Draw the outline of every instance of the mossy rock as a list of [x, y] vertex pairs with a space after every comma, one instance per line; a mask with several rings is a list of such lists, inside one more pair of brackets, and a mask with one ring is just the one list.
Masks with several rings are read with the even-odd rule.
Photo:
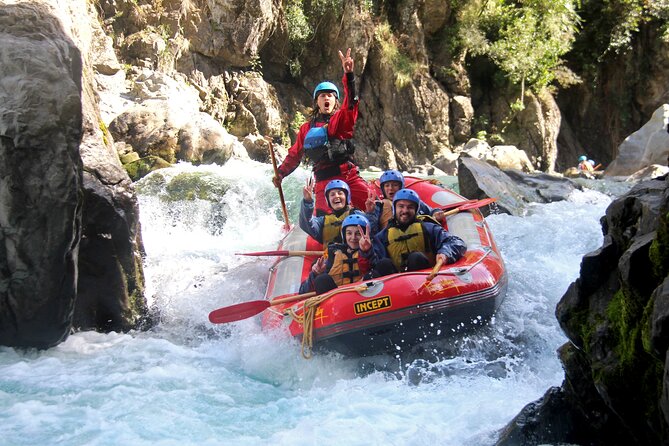
[[168, 180], [159, 169], [147, 175], [135, 184], [136, 191], [141, 194], [148, 195], [156, 196], [160, 194], [165, 190]]
[[135, 152], [128, 152], [128, 153], [121, 155], [120, 156], [120, 160], [123, 165], [125, 165], [139, 160], [140, 158], [139, 154]]
[[137, 181], [151, 172], [163, 168], [170, 167], [171, 164], [159, 157], [150, 155], [124, 165], [124, 167], [132, 180]]
[[185, 172], [177, 175], [168, 182], [165, 189], [166, 194], [165, 199], [172, 201], [187, 200], [191, 201], [197, 199], [218, 202], [230, 186], [217, 175], [206, 172]]
[[669, 272], [669, 213], [664, 213], [660, 218], [656, 238], [651, 245], [649, 254], [653, 267], [653, 271], [656, 277], [660, 279], [664, 278]]

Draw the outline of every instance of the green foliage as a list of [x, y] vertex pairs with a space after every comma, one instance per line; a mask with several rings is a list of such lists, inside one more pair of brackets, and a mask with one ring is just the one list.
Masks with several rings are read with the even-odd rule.
[[669, 213], [660, 216], [657, 232], [657, 237], [652, 243], [649, 250], [649, 255], [653, 268], [654, 275], [661, 280], [669, 274]]
[[488, 140], [487, 142], [492, 146], [497, 145], [501, 145], [505, 143], [505, 139], [501, 133], [492, 133], [488, 136]]
[[331, 12], [336, 12], [338, 17], [343, 7], [342, 0], [311, 0], [310, 2], [309, 15], [314, 18], [319, 18]]
[[252, 57], [250, 61], [250, 65], [251, 71], [262, 73], [262, 62], [259, 56], [257, 54]]
[[306, 122], [306, 118], [305, 117], [301, 112], [297, 111], [293, 119], [289, 124], [289, 128], [296, 133], [298, 132], [301, 125], [305, 122]]
[[416, 71], [419, 69], [420, 65], [401, 52], [398, 47], [396, 40], [388, 23], [385, 23], [378, 26], [375, 31], [375, 39], [379, 46], [381, 51], [382, 59], [384, 63], [390, 65], [395, 75], [395, 85], [399, 90], [410, 84]]
[[296, 43], [300, 43], [305, 42], [311, 38], [313, 31], [304, 12], [302, 0], [290, 0], [286, 6], [286, 17], [288, 32], [288, 37], [291, 42]]
[[664, 41], [669, 43], [669, 1], [665, 0], [582, 0], [582, 7], [579, 12], [585, 25], [579, 35], [574, 47], [574, 58], [584, 72], [596, 73], [596, 65], [608, 57], [626, 53], [632, 49], [633, 38], [643, 23], [655, 23]]
[[289, 59], [287, 63], [287, 65], [289, 69], [290, 74], [295, 78], [299, 77], [301, 73], [301, 64], [298, 58], [293, 58], [295, 59]]
[[518, 1], [502, 0], [475, 0], [468, 2], [452, 0], [452, 4], [456, 11], [457, 21], [457, 34], [455, 46], [462, 52], [478, 56], [487, 56], [500, 68], [513, 83], [520, 84], [522, 89], [527, 85], [538, 91], [550, 83], [555, 77], [555, 70], [562, 65], [561, 57], [570, 49], [579, 25], [579, 18], [575, 11], [575, 0], [522, 0]]
[[99, 128], [101, 131], [104, 145], [108, 147], [110, 146], [110, 133], [107, 126], [104, 121], [103, 122], [100, 118], [99, 123]]
[[331, 14], [337, 19], [341, 16], [342, 6], [342, 0], [288, 0], [285, 10], [286, 23], [288, 32], [288, 38], [295, 56], [289, 59], [287, 63], [290, 74], [294, 77], [298, 77], [301, 73], [301, 64], [299, 59], [304, 52], [308, 43], [313, 39], [320, 25], [326, 16]]
[[377, 7], [376, 2], [373, 0], [361, 0], [361, 6], [362, 10], [370, 14], [374, 12], [376, 7]]
[[524, 110], [525, 108], [524, 103], [519, 99], [518, 99], [510, 104], [510, 109], [513, 113], [517, 113]]
[[628, 365], [632, 363], [638, 354], [640, 343], [641, 329], [639, 321], [642, 319], [643, 308], [639, 305], [638, 300], [627, 291], [621, 288], [613, 297], [607, 308], [607, 316], [618, 339], [616, 350], [621, 364]]

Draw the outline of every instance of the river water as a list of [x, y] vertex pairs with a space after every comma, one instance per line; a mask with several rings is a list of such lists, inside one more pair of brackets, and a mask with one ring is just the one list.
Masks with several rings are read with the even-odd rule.
[[[575, 193], [568, 201], [532, 206], [526, 216], [492, 215], [486, 218], [507, 264], [509, 291], [492, 323], [475, 332], [442, 340], [421, 350], [363, 359], [347, 359], [321, 353], [306, 361], [301, 357], [299, 344], [281, 333], [263, 332], [257, 317], [226, 325], [211, 325], [206, 317], [211, 310], [234, 303], [262, 298], [271, 259], [236, 256], [235, 252], [274, 249], [281, 236], [282, 218], [276, 192], [270, 182], [271, 166], [252, 162], [231, 161], [223, 167], [178, 165], [138, 183], [145, 253], [146, 297], [160, 322], [148, 332], [102, 334], [91, 332], [74, 333], [62, 344], [47, 351], [20, 351], [0, 346], [0, 445], [62, 444], [67, 445], [418, 445], [493, 445], [501, 428], [526, 404], [542, 396], [548, 387], [560, 385], [564, 376], [555, 351], [566, 339], [554, 318], [554, 308], [568, 286], [578, 276], [581, 257], [602, 244], [599, 220], [612, 198], [593, 189]], [[295, 221], [306, 171], [300, 169], [283, 182], [290, 212]]]

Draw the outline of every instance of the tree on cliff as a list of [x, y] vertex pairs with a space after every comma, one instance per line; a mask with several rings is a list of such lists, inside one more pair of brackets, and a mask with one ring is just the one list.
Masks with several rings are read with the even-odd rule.
[[478, 0], [463, 3], [457, 7], [458, 23], [458, 39], [462, 51], [477, 55], [487, 55], [508, 77], [512, 82], [521, 86], [521, 102], [526, 86], [539, 90], [555, 79], [557, 70], [563, 63], [561, 56], [569, 51], [578, 29], [579, 20], [573, 0], [527, 0], [516, 2], [504, 0]]

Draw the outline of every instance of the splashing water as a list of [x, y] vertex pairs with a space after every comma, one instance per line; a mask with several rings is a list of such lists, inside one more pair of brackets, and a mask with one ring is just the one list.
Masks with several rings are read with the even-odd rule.
[[[281, 236], [282, 217], [269, 165], [232, 160], [223, 167], [181, 165], [156, 172], [138, 183], [146, 261], [147, 299], [161, 319], [152, 331], [123, 334], [76, 333], [58, 347], [42, 352], [22, 352], [0, 347], [0, 434], [3, 444], [136, 445], [385, 444], [493, 445], [499, 430], [527, 403], [540, 397], [548, 387], [561, 384], [564, 376], [555, 351], [566, 340], [554, 317], [554, 308], [570, 283], [578, 276], [581, 256], [601, 246], [602, 236], [599, 221], [611, 199], [596, 191], [577, 192], [569, 201], [533, 206], [527, 216], [490, 215], [487, 220], [506, 261], [509, 278], [509, 293], [492, 322], [476, 331], [434, 341], [414, 351], [355, 360], [321, 353], [309, 361], [301, 359], [298, 343], [281, 333], [262, 332], [257, 318], [216, 326], [207, 321], [209, 310], [239, 302], [262, 298], [272, 259], [239, 257], [234, 252], [274, 249]], [[299, 169], [283, 182], [290, 214], [295, 220], [307, 171]]]

